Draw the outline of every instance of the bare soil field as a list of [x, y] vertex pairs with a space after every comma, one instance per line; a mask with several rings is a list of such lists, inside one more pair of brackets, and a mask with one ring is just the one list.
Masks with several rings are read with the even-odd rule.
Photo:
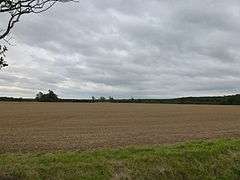
[[100, 103], [93, 104], [83, 103], [5, 103], [0, 103], [0, 153], [11, 152], [45, 151], [68, 150], [80, 150], [141, 145], [154, 145], [166, 143], [171, 143], [188, 140], [197, 139], [219, 138], [240, 137], [240, 106], [225, 106], [203, 105], [175, 105], [153, 104], [122, 104]]

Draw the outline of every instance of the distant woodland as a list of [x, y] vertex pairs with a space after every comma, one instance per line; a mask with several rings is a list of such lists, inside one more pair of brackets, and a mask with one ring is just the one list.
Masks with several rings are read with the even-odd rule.
[[45, 94], [41, 92], [38, 93], [35, 98], [24, 98], [4, 97], [0, 97], [0, 101], [4, 101], [25, 102], [75, 102], [96, 103], [104, 102], [115, 103], [154, 103], [175, 104], [202, 104], [223, 105], [240, 105], [240, 94], [224, 96], [220, 96], [198, 97], [187, 97], [168, 99], [137, 99], [133, 98], [127, 99], [115, 99], [111, 96], [107, 98], [103, 97], [95, 98], [97, 97], [92, 96], [91, 99], [64, 99], [58, 98], [58, 97], [53, 91], [49, 90], [48, 93]]

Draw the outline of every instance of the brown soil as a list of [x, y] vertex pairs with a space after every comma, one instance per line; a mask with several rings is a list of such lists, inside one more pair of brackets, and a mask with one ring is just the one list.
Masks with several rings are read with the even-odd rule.
[[0, 153], [9, 152], [13, 152], [69, 150], [80, 150], [102, 148], [141, 145], [152, 145], [177, 142], [186, 140], [225, 137], [240, 137], [240, 106], [225, 106], [203, 105], [174, 105], [152, 104], [122, 104], [100, 103], [93, 104], [81, 103], [0, 103]]

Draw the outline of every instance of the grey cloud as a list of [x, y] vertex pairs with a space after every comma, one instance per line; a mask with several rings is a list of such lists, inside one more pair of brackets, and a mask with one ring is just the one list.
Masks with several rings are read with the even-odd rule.
[[240, 47], [239, 39], [240, 15], [240, 3], [235, 0], [225, 1], [221, 0], [217, 1], [211, 0], [198, 1], [156, 0], [131, 0], [127, 1], [119, 0], [110, 0], [98, 1], [91, 0], [78, 3], [80, 4], [71, 3], [63, 5], [58, 5], [46, 13], [27, 17], [18, 25], [14, 32], [17, 47], [10, 47], [9, 58], [10, 67], [2, 71], [2, 77], [0, 81], [0, 93], [7, 95], [8, 90], [11, 96], [15, 90], [17, 95], [29, 97], [40, 90], [54, 89], [61, 97], [74, 98], [86, 98], [92, 95], [99, 96], [103, 95], [107, 96], [112, 95], [118, 97], [138, 97], [142, 98], [149, 97], [159, 98], [198, 95], [215, 95], [237, 93], [239, 89], [240, 73], [239, 67]]

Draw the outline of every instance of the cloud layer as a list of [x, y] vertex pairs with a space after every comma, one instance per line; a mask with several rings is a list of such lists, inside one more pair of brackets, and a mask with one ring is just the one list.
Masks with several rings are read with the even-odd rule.
[[0, 86], [0, 96], [13, 96], [32, 97], [38, 91], [52, 89], [61, 97], [68, 98], [87, 98], [93, 96], [111, 96], [123, 98], [133, 97], [140, 98], [163, 98], [185, 96], [218, 95], [236, 93], [240, 92], [240, 14], [240, 2], [236, 0], [210, 0], [196, 1], [188, 0], [184, 1], [172, 0], [106, 0], [100, 1], [88, 0], [77, 3], [59, 4], [49, 11], [43, 14], [23, 17], [21, 23], [17, 25], [13, 33], [15, 46], [10, 47], [8, 57], [9, 67], [1, 71]]

